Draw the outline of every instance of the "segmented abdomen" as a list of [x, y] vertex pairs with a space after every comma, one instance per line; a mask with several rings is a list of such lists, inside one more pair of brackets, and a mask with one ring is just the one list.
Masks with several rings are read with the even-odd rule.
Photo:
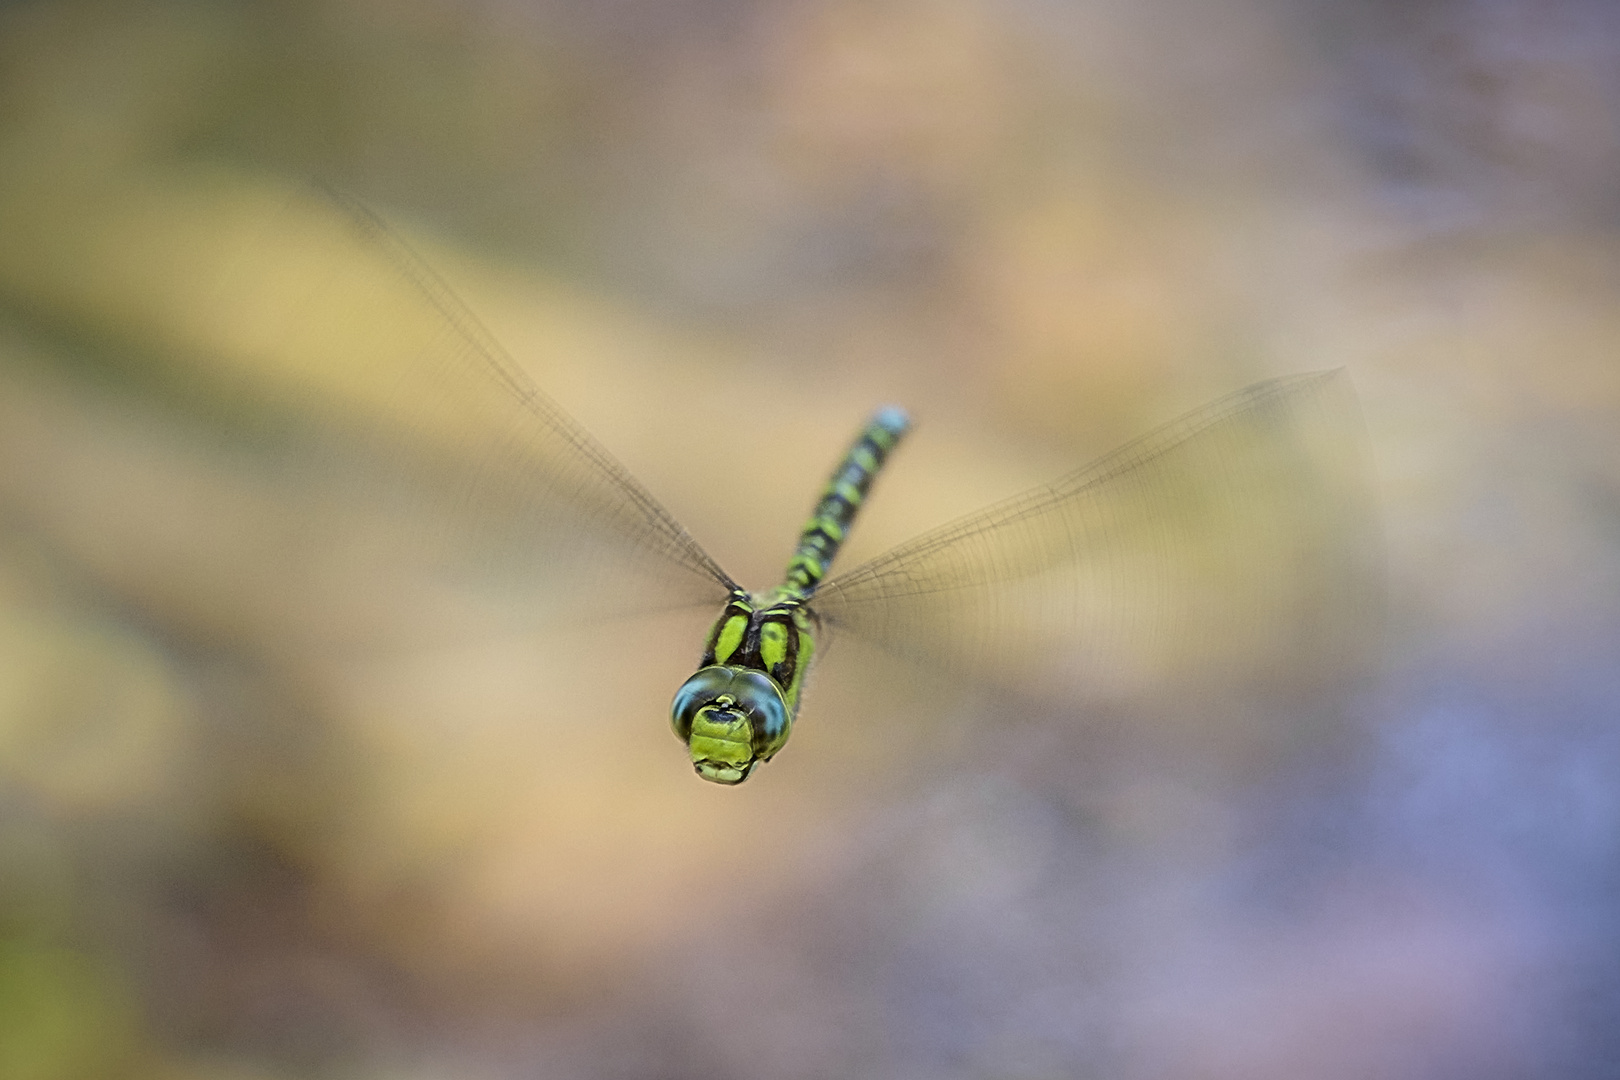
[[885, 407], [876, 413], [835, 470], [801, 535], [796, 551], [790, 561], [781, 593], [801, 599], [809, 598], [827, 572], [875, 477], [891, 452], [910, 427], [910, 421], [905, 412], [897, 407]]

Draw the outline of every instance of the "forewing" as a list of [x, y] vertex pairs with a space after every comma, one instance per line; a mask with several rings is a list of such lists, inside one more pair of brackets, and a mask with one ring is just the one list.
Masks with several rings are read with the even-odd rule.
[[300, 417], [296, 434], [276, 458], [337, 501], [365, 500], [368, 508], [343, 507], [369, 524], [326, 531], [352, 547], [350, 562], [402, 559], [406, 578], [425, 570], [457, 584], [500, 592], [507, 603], [521, 598], [531, 617], [602, 615], [720, 601], [730, 580], [651, 494], [535, 384], [402, 238], [358, 204], [324, 193], [301, 200], [270, 231], [261, 250], [223, 283], [220, 302], [233, 338], [225, 350], [249, 377], [274, 372], [272, 383], [255, 388], [255, 400], [276, 397], [284, 415]]
[[1366, 659], [1381, 610], [1381, 546], [1370, 494], [1363, 423], [1349, 377], [1342, 370], [1277, 378], [1253, 386], [1194, 411], [1066, 477], [928, 533], [823, 584], [815, 609], [835, 633], [846, 631], [898, 654], [1038, 696], [1084, 694], [1108, 696], [1205, 676], [1350, 668]]

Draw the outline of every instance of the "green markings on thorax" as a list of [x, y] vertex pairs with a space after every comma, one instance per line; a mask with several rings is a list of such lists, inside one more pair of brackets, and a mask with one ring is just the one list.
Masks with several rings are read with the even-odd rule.
[[790, 711], [796, 710], [803, 677], [814, 651], [814, 618], [799, 599], [788, 597], [758, 597], [739, 591], [733, 593], [711, 633], [699, 667], [718, 665], [753, 669], [769, 675], [781, 689]]
[[834, 472], [801, 535], [799, 543], [789, 563], [781, 593], [801, 599], [808, 599], [824, 577], [868, 491], [874, 478], [897, 443], [909, 428], [909, 420], [902, 410], [890, 407], [876, 413]]

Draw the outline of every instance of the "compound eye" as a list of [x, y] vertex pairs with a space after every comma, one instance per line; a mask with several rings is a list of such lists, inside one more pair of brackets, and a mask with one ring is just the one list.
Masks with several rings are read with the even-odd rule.
[[766, 758], [786, 741], [789, 724], [787, 708], [780, 688], [765, 674], [747, 669], [712, 666], [701, 669], [688, 679], [677, 692], [671, 706], [671, 726], [682, 742], [689, 742], [693, 725], [701, 711], [711, 707], [740, 713], [748, 719], [755, 748]]
[[753, 730], [756, 753], [763, 759], [767, 759], [775, 753], [787, 739], [789, 725], [789, 718], [782, 692], [775, 682], [763, 673], [745, 669], [736, 671], [732, 692], [737, 698], [739, 708], [748, 716]]
[[689, 741], [692, 725], [699, 711], [727, 695], [732, 681], [732, 670], [718, 665], [701, 669], [689, 678], [678, 690], [671, 707], [671, 723], [676, 734], [684, 742]]

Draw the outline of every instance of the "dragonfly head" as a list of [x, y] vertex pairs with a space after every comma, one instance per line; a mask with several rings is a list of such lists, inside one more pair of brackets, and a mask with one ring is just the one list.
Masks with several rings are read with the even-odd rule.
[[716, 665], [702, 668], [682, 685], [672, 703], [671, 721], [676, 734], [687, 744], [696, 772], [705, 779], [728, 785], [742, 783], [757, 763], [769, 760], [788, 740], [791, 719], [781, 688], [767, 675], [751, 669]]

